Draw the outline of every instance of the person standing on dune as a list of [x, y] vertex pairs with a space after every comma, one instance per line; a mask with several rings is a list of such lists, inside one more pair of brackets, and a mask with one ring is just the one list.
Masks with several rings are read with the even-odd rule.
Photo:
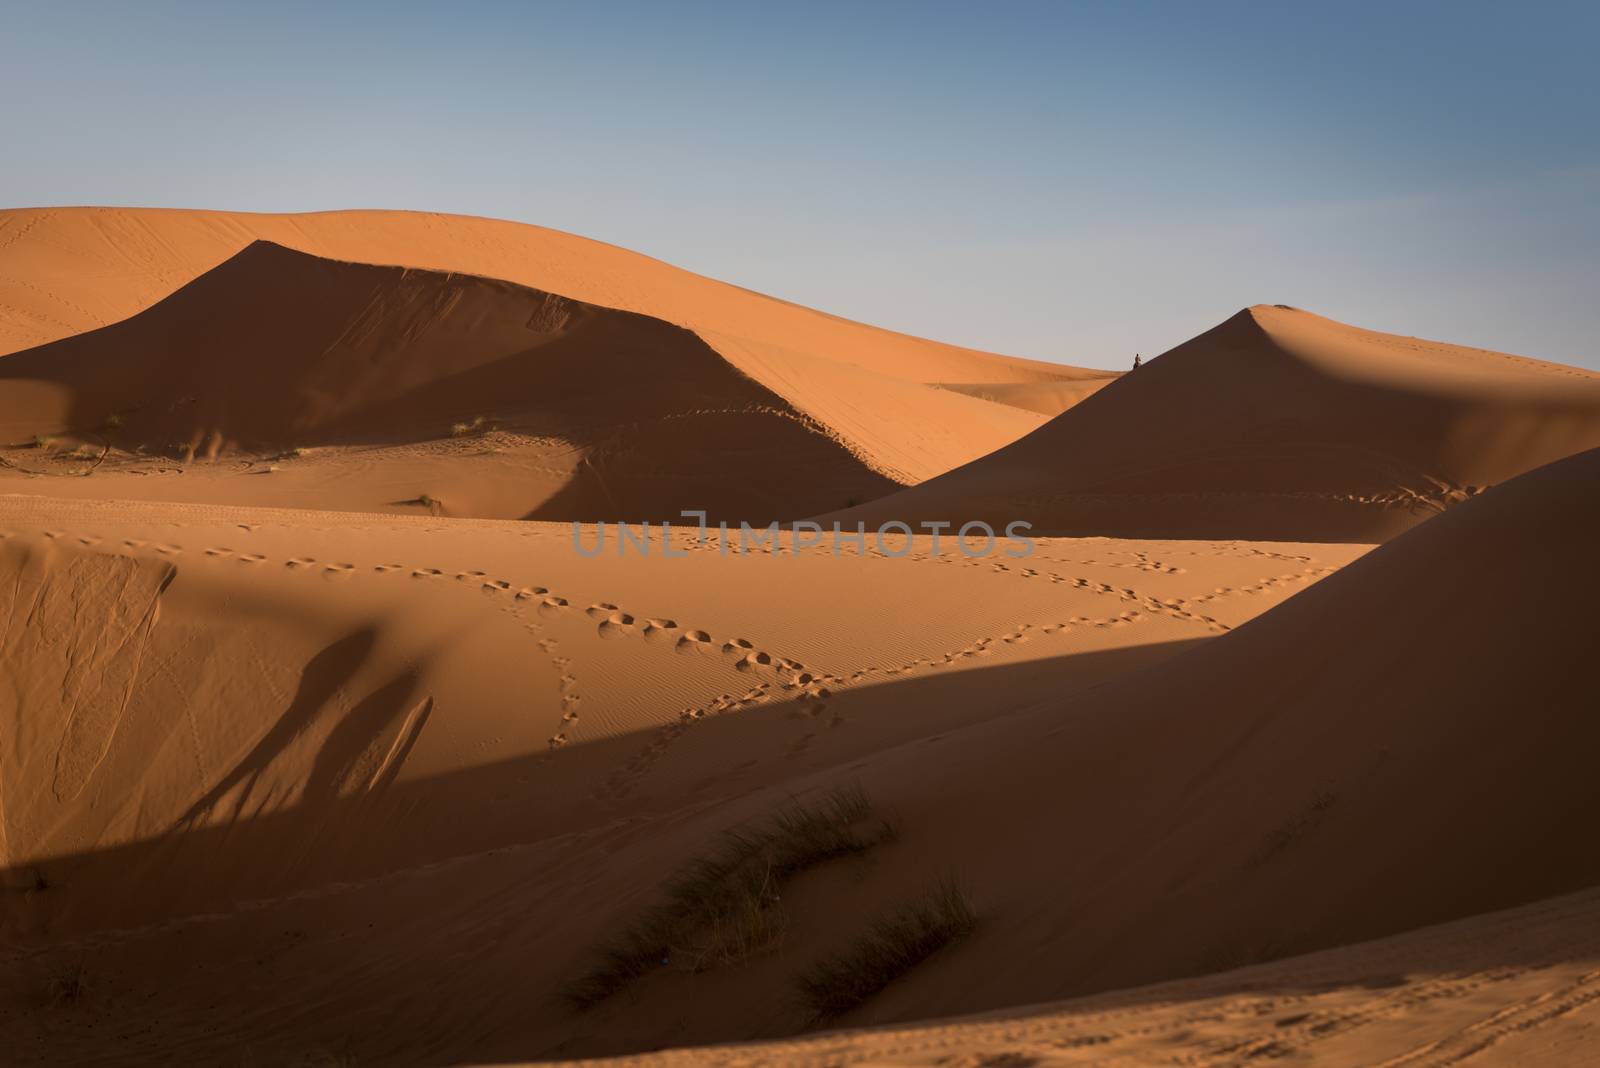
[[1137, 370], [1142, 366], [1142, 360], [1140, 355], [1136, 353], [1132, 369]]

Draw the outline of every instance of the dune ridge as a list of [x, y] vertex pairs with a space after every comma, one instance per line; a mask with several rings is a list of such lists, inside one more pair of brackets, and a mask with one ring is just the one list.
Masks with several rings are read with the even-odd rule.
[[[14, 442], [72, 436], [116, 451], [95, 470], [96, 493], [116, 495], [118, 478], [146, 491], [194, 491], [195, 480], [132, 475], [157, 463], [277, 459], [280, 469], [263, 478], [248, 466], [248, 487], [268, 481], [293, 504], [296, 486], [313, 503], [368, 500], [379, 506], [426, 495], [455, 509], [550, 519], [676, 519], [683, 508], [703, 508], [715, 519], [776, 520], [796, 508], [873, 497], [896, 484], [863, 449], [730, 365], [694, 333], [667, 323], [485, 278], [324, 260], [263, 241], [255, 244], [133, 318], [0, 360], [0, 437]], [[336, 485], [304, 487], [303, 468], [319, 468], [315, 453], [333, 446], [356, 451]], [[211, 478], [241, 477], [229, 465]]]
[[[7, 349], [8, 403], [0, 404], [5, 445], [72, 430], [92, 432], [82, 446], [102, 445], [92, 426], [69, 427], [37, 417], [74, 407], [52, 362], [90, 346], [131, 343], [150, 361], [149, 342], [130, 341], [126, 325], [154, 312], [166, 331], [180, 315], [224, 347], [236, 345], [226, 326], [229, 316], [261, 325], [263, 334], [244, 344], [262, 379], [307, 372], [306, 338], [295, 336], [294, 312], [269, 307], [291, 296], [332, 316], [335, 301], [273, 274], [305, 269], [250, 253], [252, 242], [267, 242], [335, 263], [397, 266], [442, 275], [431, 283], [442, 293], [465, 286], [455, 276], [502, 281], [600, 309], [637, 313], [690, 331], [763, 393], [768, 407], [833, 440], [868, 470], [838, 482], [823, 463], [820, 478], [831, 483], [748, 511], [742, 504], [726, 514], [737, 519], [791, 518], [851, 505], [960, 466], [1026, 433], [1110, 375], [953, 347], [865, 326], [698, 276], [628, 251], [558, 232], [509, 222], [401, 212], [340, 212], [285, 216], [155, 210], [83, 208], [0, 211], [0, 350]], [[615, 518], [662, 514], [660, 506], [623, 497], [606, 509], [588, 509], [593, 487], [573, 490], [582, 503], [537, 510], [538, 494], [503, 495], [493, 485], [509, 480], [556, 481], [582, 457], [531, 461], [532, 470], [478, 472], [434, 451], [428, 455], [384, 458], [381, 487], [343, 470], [242, 482], [203, 470], [186, 480], [144, 478], [99, 492], [61, 480], [49, 492], [287, 506], [394, 510], [396, 500], [445, 500], [448, 514], [502, 517], [582, 515]], [[780, 472], [805, 480], [807, 449], [787, 461], [774, 457], [766, 475], [728, 474], [733, 498], [784, 497], [791, 485]], [[376, 303], [356, 330], [369, 340], [401, 340], [427, 310], [424, 297], [416, 304]], [[11, 455], [9, 466], [24, 473], [81, 474], [86, 465]], [[629, 426], [630, 396], [616, 389], [617, 412], [591, 405], [587, 418]], [[71, 388], [91, 397], [76, 408], [118, 405], [108, 389], [79, 383]], [[375, 364], [369, 378], [338, 383], [342, 388], [387, 389]], [[1006, 403], [993, 389], [1021, 386], [1024, 404]], [[326, 489], [336, 478], [362, 491], [342, 498]], [[7, 489], [25, 493], [38, 487], [0, 472]], [[462, 399], [463, 410], [480, 414], [492, 398]], [[227, 443], [195, 442], [204, 460]], [[934, 383], [992, 383], [978, 392]], [[174, 376], [179, 366], [165, 362], [151, 377]], [[484, 360], [485, 337], [468, 343]], [[98, 476], [117, 473], [102, 462], [92, 468]], [[664, 514], [700, 505], [686, 499]], [[231, 419], [249, 421], [237, 402]], [[374, 414], [369, 437], [384, 430]], [[249, 272], [236, 260], [257, 259]], [[681, 464], [668, 477], [686, 476]]]
[[[119, 725], [80, 798], [115, 796], [128, 775], [178, 790], [126, 808], [10, 793], [12, 885], [40, 865], [50, 886], [7, 909], [13, 938], [98, 929], [99, 964], [115, 977], [169, 955], [174, 967], [213, 966], [277, 926], [339, 931], [338, 915], [375, 923], [353, 957], [346, 942], [313, 936], [292, 959], [344, 993], [339, 1026], [363, 1032], [370, 1056], [393, 1057], [422, 1040], [489, 1062], [788, 1034], [804, 1025], [783, 1006], [793, 970], [852, 937], [852, 922], [899, 901], [940, 870], [958, 873], [981, 913], [979, 930], [839, 1022], [859, 1026], [996, 1009], [1245, 966], [1509, 907], [1600, 880], [1592, 851], [1566, 831], [1593, 818], [1594, 680], [1580, 670], [1595, 571], [1581, 567], [1600, 524], [1600, 450], [1515, 478], [1365, 555], [1335, 546], [1046, 541], [1031, 576], [931, 557], [843, 561], [813, 550], [785, 562], [694, 553], [682, 573], [619, 557], [535, 586], [528, 565], [561, 571], [562, 551], [540, 526], [147, 504], [135, 508], [20, 497], [0, 499], [14, 567], [84, 568], [128, 552], [146, 569], [176, 563], [150, 637], [165, 667]], [[727, 827], [839, 782], [857, 782], [899, 828], [876, 863], [822, 872], [784, 891], [795, 950], [696, 975], [665, 967], [625, 998], [578, 1015], [554, 1002], [490, 992], [556, 990], [669, 873]], [[764, 605], [778, 585], [816, 595], [823, 581], [878, 602], [959, 581], [954, 598], [1011, 583], [1028, 601], [992, 598], [990, 621], [936, 610], [937, 633], [832, 634], [797, 619], [780, 635]], [[377, 1028], [406, 983], [359, 969], [361, 960], [441, 961], [475, 944], [473, 976], [425, 1022]], [[193, 708], [237, 707], [240, 677], [219, 665], [254, 662], [273, 674], [247, 685], [252, 713], [201, 727], [207, 751], [236, 752], [199, 783], [169, 688], [207, 664]], [[251, 1035], [306, 1048], [328, 1032], [325, 1015], [263, 1008], [271, 1031], [184, 1037], [199, 1049]], [[615, 716], [629, 650], [660, 664], [637, 719]], [[187, 872], [181, 897], [154, 900], [112, 891], [111, 873]], [[1236, 577], [1271, 568], [1315, 582], [1269, 610]], [[485, 681], [549, 710], [531, 722], [494, 703], [466, 715], [459, 696]], [[906, 640], [953, 646], [963, 635], [974, 655], [919, 656], [914, 671], [851, 669], [862, 657], [896, 665]], [[462, 912], [448, 929], [420, 926], [408, 903], [450, 889]], [[482, 765], [476, 745], [515, 724], [525, 760]], [[150, 1036], [142, 1014], [100, 1019], [135, 1051], [176, 1037]], [[1048, 572], [1093, 555], [1110, 583], [1052, 582]], [[160, 996], [178, 1022], [201, 990], [177, 983]], [[218, 630], [216, 598], [252, 607]], [[1004, 639], [973, 642], [972, 631], [1010, 619]], [[530, 898], [563, 917], [554, 927], [526, 915]], [[547, 665], [514, 651], [528, 641], [549, 644]], [[187, 817], [174, 830], [146, 822], [162, 809]], [[581, 729], [543, 757], [543, 733]], [[175, 941], [192, 923], [208, 924], [205, 940]], [[1023, 604], [1058, 622], [1015, 622]], [[1523, 784], [1513, 796], [1481, 788], [1499, 780]], [[741, 621], [729, 584], [751, 597]], [[1039, 849], [1039, 820], [1061, 848]]]
[[1380, 542], [1502, 480], [1600, 444], [1600, 374], [1494, 352], [1362, 330], [1289, 307], [1254, 306], [1119, 379], [1017, 442], [940, 477], [848, 513], [843, 518], [1007, 522], [1020, 518], [1054, 534], [1140, 537], [1263, 538]]
[[[1361, 330], [1288, 307], [1257, 305], [1126, 375], [1047, 365], [937, 344], [837, 319], [567, 234], [495, 221], [386, 211], [283, 216], [108, 209], [0, 212], [0, 351], [0, 463], [0, 1011], [7, 1063], [504, 1064], [614, 1056], [633, 1064], [929, 1064], [1021, 1068], [1052, 1063], [1587, 1064], [1600, 1007], [1600, 860], [1584, 831], [1599, 817], [1600, 681], [1588, 665], [1600, 592], [1600, 375], [1514, 356]], [[1031, 552], [972, 552], [952, 531], [822, 540], [596, 524], [671, 518], [692, 507], [722, 519], [1034, 523]]]

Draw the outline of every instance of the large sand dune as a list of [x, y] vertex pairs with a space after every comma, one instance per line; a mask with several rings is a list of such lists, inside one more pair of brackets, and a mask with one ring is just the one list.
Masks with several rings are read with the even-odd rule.
[[[692, 332], [646, 316], [596, 307], [512, 284], [464, 275], [336, 262], [259, 241], [156, 305], [121, 322], [0, 360], [0, 440], [82, 440], [111, 455], [92, 468], [95, 495], [229, 497], [326, 507], [417, 508], [419, 502], [450, 512], [561, 519], [675, 518], [683, 508], [703, 508], [715, 519], [767, 520], [878, 495], [897, 485], [837, 431], [802, 412], [730, 364]], [[50, 470], [60, 446], [13, 450], [13, 468]], [[54, 477], [36, 486], [85, 480]]]
[[1256, 305], [1123, 377], [1016, 443], [944, 476], [848, 513], [847, 519], [1008, 523], [1025, 519], [1044, 532], [1137, 537], [1222, 537], [1381, 541], [1504, 479], [1600, 443], [1600, 376], [1586, 370], [1481, 350], [1362, 330], [1290, 308]]
[[[488, 1064], [649, 1052], [646, 1064], [1328, 1064], [1589, 1063], [1600, 992], [1596, 915], [1600, 684], [1588, 662], [1600, 589], [1600, 376], [1560, 365], [1358, 330], [1288, 308], [1255, 307], [1124, 377], [957, 349], [836, 319], [569, 235], [496, 221], [389, 212], [276, 215], [48, 208], [0, 217], [0, 609], [0, 1060], [8, 1064]], [[1031, 522], [1055, 535], [970, 556], [951, 534], [805, 542], [656, 527], [630, 543], [548, 520], [668, 518], [689, 507], [717, 518]], [[796, 981], [943, 879], [961, 887], [977, 913], [969, 935], [890, 964], [892, 981], [823, 1009]], [[822, 982], [830, 996], [873, 968], [860, 962]]]
[[[3, 501], [8, 597], [7, 676], [16, 738], [5, 782], [9, 934], [23, 949], [13, 995], [20, 1001], [92, 944], [99, 999], [25, 1015], [33, 1050], [93, 1050], [132, 1062], [158, 1049], [310, 1051], [353, 1041], [364, 1057], [406, 1063], [496, 1060], [786, 1034], [804, 1025], [787, 992], [793, 972], [942, 871], [958, 875], [983, 914], [978, 931], [841, 1021], [858, 1025], [1010, 1006], [1211, 971], [1370, 938], [1560, 893], [1600, 880], [1593, 852], [1570, 829], [1592, 818], [1593, 680], [1575, 666], [1587, 645], [1599, 452], [1526, 475], [1335, 571], [1360, 549], [1293, 545], [1045, 541], [1032, 559], [1001, 567], [917, 545], [913, 558], [824, 551], [725, 557], [680, 535], [686, 559], [572, 558], [564, 531], [543, 526], [13, 498]], [[901, 832], [864, 861], [811, 872], [783, 893], [790, 924], [783, 951], [694, 975], [666, 966], [625, 995], [579, 1014], [550, 997], [720, 829], [836, 782], [859, 782]], [[248, 1013], [204, 1025], [205, 974], [242, 969], [266, 951]], [[424, 1013], [402, 1012], [416, 970], [449, 979]], [[921, 627], [835, 609], [864, 602], [917, 613]], [[417, 903], [450, 901], [447, 922]]]
[[[53, 479], [50, 489], [5, 475], [9, 491], [367, 510], [399, 510], [432, 501], [448, 515], [643, 518], [701, 506], [732, 519], [761, 521], [835, 510], [932, 477], [1016, 439], [1112, 376], [940, 345], [813, 312], [572, 235], [505, 222], [405, 213], [340, 213], [281, 216], [85, 208], [0, 212], [0, 339], [27, 348], [1, 361], [0, 443], [29, 444], [40, 434], [60, 448], [12, 449], [0, 458], [22, 475], [97, 475], [94, 487]], [[438, 442], [456, 420], [469, 420], [514, 408], [524, 437], [489, 451]], [[283, 465], [279, 478], [255, 478], [280, 457], [266, 445], [300, 448], [365, 443], [360, 457], [325, 450], [310, 464]], [[580, 337], [563, 332], [562, 309], [587, 309]], [[234, 468], [186, 467], [191, 451], [203, 460], [239, 459]], [[186, 464], [151, 464], [122, 446]], [[944, 389], [941, 382], [983, 382], [983, 390]], [[107, 417], [126, 423], [116, 435], [102, 435]]]

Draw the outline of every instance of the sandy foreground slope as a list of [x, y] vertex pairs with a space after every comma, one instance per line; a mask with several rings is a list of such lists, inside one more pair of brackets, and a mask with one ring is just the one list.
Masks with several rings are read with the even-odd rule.
[[[725, 557], [678, 531], [684, 558], [576, 558], [566, 526], [0, 496], [0, 680], [3, 832], [6, 1028], [35, 1059], [91, 1054], [134, 1062], [166, 1049], [204, 1058], [246, 1045], [291, 1056], [325, 1047], [353, 1028], [372, 1031], [361, 1055], [440, 1064], [493, 1050], [528, 1057], [594, 1025], [551, 1000], [608, 925], [728, 820], [764, 814], [773, 800], [875, 753], [986, 723], [1045, 697], [1074, 692], [1219, 635], [1361, 554], [1361, 547], [1086, 541], [1043, 542], [1029, 559], [970, 559], [922, 539], [905, 559], [846, 549]], [[465, 955], [485, 961], [483, 976], [413, 1016], [417, 974]], [[94, 974], [94, 993], [73, 1006], [51, 1005], [51, 979], [80, 964]], [[233, 976], [228, 1010], [206, 1010], [221, 975]]]
[[1379, 940], [1185, 980], [1006, 1012], [761, 1044], [689, 1048], [582, 1062], [600, 1068], [765, 1068], [830, 1068], [847, 1065], [1040, 1066], [1239, 1066], [1263, 1063], [1341, 1068], [1437, 1068], [1466, 1064], [1479, 1068], [1590, 1064], [1600, 1037], [1600, 891], [1593, 890]]
[[[806, 1028], [793, 976], [943, 873], [958, 877], [981, 913], [977, 930], [834, 1023], [857, 1027], [999, 1009], [1238, 968], [1521, 905], [1600, 882], [1600, 862], [1577, 829], [1594, 821], [1597, 683], [1584, 664], [1592, 637], [1600, 451], [1516, 478], [1363, 556], [1357, 546], [1074, 540], [1044, 541], [1029, 560], [854, 554], [724, 556], [684, 543], [685, 559], [574, 558], [555, 526], [0, 497], [7, 604], [6, 663], [5, 846], [5, 1022], [19, 1062], [337, 1055], [381, 1063], [496, 1062], [783, 1036]], [[854, 782], [900, 829], [895, 841], [804, 873], [784, 886], [782, 943], [739, 964], [690, 972], [670, 960], [584, 1012], [554, 995], [655, 900], [670, 873], [794, 797]], [[1487, 920], [1484, 958], [1401, 967], [1382, 947], [1280, 973], [1330, 976], [1308, 991], [1244, 991], [1292, 1051], [1338, 1033], [1334, 1022], [1362, 1012], [1385, 1043], [1457, 1041], [1468, 1023], [1562, 1004], [1592, 978], [1592, 946], [1562, 941], [1535, 912], [1523, 937], [1516, 918]], [[1116, 1002], [1154, 1005], [1156, 1034], [1226, 1044], [1244, 973]], [[876, 1061], [892, 1038], [852, 1038]], [[1551, 923], [1586, 923], [1583, 902]], [[972, 1032], [974, 1058], [995, 1033]]]
[[[855, 323], [702, 277], [622, 249], [551, 230], [496, 220], [402, 212], [360, 211], [287, 215], [131, 209], [65, 208], [0, 211], [0, 352], [23, 350], [120, 321], [141, 311], [230, 259], [258, 239], [333, 260], [407, 267], [497, 279], [600, 307], [635, 312], [691, 330], [738, 370], [847, 444], [873, 470], [901, 484], [914, 483], [983, 455], [1038, 426], [1044, 418], [1114, 375], [948, 346]], [[987, 400], [926, 383], [1059, 384], [1065, 388], [1034, 391], [1026, 404]], [[270, 299], [270, 287], [255, 318], [299, 314]], [[271, 496], [252, 503], [292, 503]]]
[[850, 520], [1032, 521], [1040, 532], [1138, 537], [1279, 538], [1379, 542], [1502, 480], [1600, 443], [1600, 376], [1584, 369], [1352, 327], [1292, 308], [1259, 304], [1113, 382], [1023, 439], [941, 477], [845, 513]]

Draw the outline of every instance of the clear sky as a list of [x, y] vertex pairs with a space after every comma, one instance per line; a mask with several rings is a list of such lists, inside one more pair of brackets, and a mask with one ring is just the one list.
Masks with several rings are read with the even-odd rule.
[[1085, 365], [1118, 366], [1169, 347], [1252, 303], [1289, 303], [1359, 325], [1600, 367], [1600, 3], [1576, 3], [1069, 3], [693, 3], [90, 3], [0, 0], [0, 205], [122, 204], [283, 211], [389, 206], [520, 219], [591, 236], [822, 310], [960, 344]]

